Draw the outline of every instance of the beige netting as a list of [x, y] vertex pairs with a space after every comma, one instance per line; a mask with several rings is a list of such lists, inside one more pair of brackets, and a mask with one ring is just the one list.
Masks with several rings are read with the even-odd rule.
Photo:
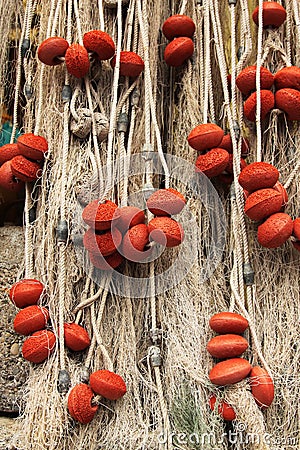
[[[236, 91], [231, 99], [227, 84], [227, 75], [237, 64], [237, 71], [256, 62], [259, 39], [251, 18], [256, 1], [239, 0], [230, 16], [228, 2], [215, 0], [180, 2], [130, 0], [126, 7], [120, 2], [81, 0], [76, 21], [77, 0], [27, 1], [27, 5], [9, 0], [0, 3], [1, 37], [0, 73], [1, 87], [10, 83], [6, 62], [12, 28], [20, 22], [31, 39], [31, 52], [25, 60], [16, 62], [17, 70], [22, 71], [22, 82], [32, 86], [33, 94], [23, 112], [23, 132], [37, 132], [48, 140], [49, 148], [42, 176], [31, 191], [27, 189], [26, 207], [35, 206], [37, 219], [26, 231], [26, 274], [34, 276], [45, 284], [53, 329], [57, 333], [60, 321], [76, 321], [85, 326], [92, 337], [92, 347], [85, 353], [76, 356], [58, 346], [48, 361], [32, 368], [29, 380], [25, 387], [19, 433], [14, 444], [21, 449], [156, 449], [160, 448], [201, 449], [298, 449], [299, 421], [299, 256], [289, 242], [279, 249], [268, 250], [259, 246], [256, 239], [256, 225], [245, 219], [243, 212], [243, 197], [237, 181], [241, 142], [234, 139], [235, 177], [235, 192], [219, 183], [215, 186], [225, 214], [215, 225], [211, 223], [211, 214], [221, 206], [216, 199], [208, 197], [209, 208], [201, 195], [186, 183], [188, 166], [193, 170], [197, 152], [187, 145], [187, 137], [192, 128], [204, 121], [215, 121], [233, 133], [234, 120], [239, 124], [241, 133], [249, 138], [251, 146], [249, 162], [257, 160], [257, 138], [262, 140], [261, 151], [263, 160], [274, 164], [281, 173], [281, 182], [286, 183], [300, 157], [298, 123], [289, 122], [279, 110], [272, 111], [270, 118], [262, 123], [262, 134], [256, 133], [256, 125], [243, 121], [242, 96]], [[98, 274], [99, 287], [77, 240], [85, 231], [81, 218], [82, 204], [104, 196], [125, 204], [128, 196], [143, 188], [145, 177], [136, 171], [129, 177], [134, 165], [133, 155], [138, 156], [148, 138], [154, 152], [162, 151], [187, 161], [166, 159], [171, 176], [155, 175], [152, 179], [155, 187], [167, 180], [187, 197], [190, 216], [180, 216], [188, 226], [185, 243], [187, 250], [184, 262], [187, 266], [189, 257], [195, 257], [185, 277], [176, 285], [178, 273], [171, 273], [172, 288], [146, 298], [138, 298], [129, 278], [162, 273], [178, 259], [178, 251], [169, 249], [152, 265], [126, 264], [122, 270], [127, 277], [113, 279], [107, 293], [103, 288], [111, 282], [108, 273]], [[214, 335], [207, 325], [211, 314], [229, 309], [248, 315], [252, 328], [247, 334], [250, 344], [245, 357], [253, 364], [269, 367], [275, 386], [275, 400], [267, 410], [262, 412], [253, 400], [247, 381], [219, 390], [209, 382], [208, 373], [214, 362], [206, 350], [207, 341]], [[46, 37], [57, 35], [79, 42], [85, 32], [104, 25], [120, 50], [134, 50], [145, 60], [149, 53], [149, 69], [135, 81], [116, 76], [109, 63], [92, 61], [89, 75], [84, 81], [66, 77], [65, 63], [55, 67], [44, 66], [37, 58], [36, 48]], [[127, 394], [116, 402], [101, 401], [98, 414], [89, 425], [80, 425], [71, 419], [67, 411], [67, 394], [57, 391], [59, 371], [64, 368], [70, 373], [71, 388], [81, 380], [85, 365], [92, 371], [111, 367], [126, 380]], [[260, 63], [275, 73], [285, 64], [299, 64], [299, 3], [285, 0], [288, 19], [279, 30], [263, 31]], [[189, 15], [196, 23], [195, 52], [193, 58], [177, 69], [168, 68], [162, 57], [167, 42], [160, 29], [167, 16], [180, 12]], [[211, 393], [226, 400], [236, 409], [237, 419], [230, 426], [219, 415], [210, 411], [209, 400]], [[214, 271], [203, 280], [213, 228], [225, 245]], [[294, 219], [299, 215], [299, 183], [296, 174], [289, 184], [289, 200], [287, 211]], [[66, 246], [57, 242], [56, 229], [63, 215], [68, 224], [69, 236]], [[246, 287], [243, 280], [243, 265], [250, 261], [255, 274], [255, 285]], [[73, 95], [71, 113], [62, 99], [62, 90], [66, 81], [70, 83]], [[154, 368], [150, 365], [153, 343], [161, 348], [162, 366]], [[118, 132], [118, 119], [121, 112], [129, 116], [128, 134]], [[96, 121], [100, 113], [109, 139], [97, 134]], [[82, 134], [72, 133], [79, 119], [86, 120]], [[159, 340], [150, 341], [153, 324], [159, 330]], [[157, 169], [161, 174], [165, 160], [157, 158]], [[232, 56], [232, 47], [240, 56], [240, 60]], [[122, 180], [114, 185], [119, 172]]]

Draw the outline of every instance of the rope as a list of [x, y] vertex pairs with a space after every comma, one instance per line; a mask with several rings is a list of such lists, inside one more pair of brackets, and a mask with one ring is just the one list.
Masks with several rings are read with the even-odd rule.
[[33, 230], [32, 226], [30, 222], [30, 210], [32, 206], [31, 195], [31, 187], [29, 183], [25, 183], [25, 194], [26, 192], [25, 201], [24, 217], [25, 219], [25, 250], [24, 248], [25, 254], [25, 278], [33, 278], [34, 271], [33, 254], [33, 243], [32, 245]]
[[[97, 322], [96, 320], [95, 327], [98, 331], [102, 320], [104, 309], [105, 307], [108, 294], [108, 289], [104, 289], [106, 290], [103, 290], [103, 293], [98, 313]], [[96, 334], [94, 333], [90, 347], [88, 353], [85, 363], [85, 367], [89, 368], [90, 366], [93, 355], [95, 348], [96, 342]]]
[[256, 119], [257, 151], [257, 155], [256, 159], [259, 163], [262, 158], [262, 146], [261, 123], [261, 85], [260, 80], [261, 62], [262, 52], [263, 30], [263, 0], [259, 0], [258, 19], [258, 39], [257, 50], [256, 73], [256, 91], [257, 95], [256, 112]]
[[[66, 258], [67, 242], [62, 241], [58, 241], [59, 253], [58, 292], [59, 298], [59, 350], [60, 366], [61, 370], [65, 370], [65, 350], [64, 333], [65, 311], [66, 278]], [[69, 102], [65, 102], [63, 116], [63, 137], [61, 171], [60, 203], [60, 219], [62, 225], [67, 222], [66, 200], [67, 170], [69, 143], [69, 129], [70, 107]], [[72, 18], [72, 0], [68, 0], [67, 29], [67, 36], [69, 40], [71, 36]], [[65, 85], [69, 85], [69, 74], [65, 68]], [[55, 33], [55, 19], [52, 32]], [[59, 10], [57, 5], [56, 11]]]
[[113, 183], [112, 176], [113, 147], [116, 124], [116, 113], [117, 107], [118, 87], [119, 78], [120, 60], [120, 56], [122, 41], [122, 1], [118, 0], [117, 15], [117, 41], [116, 58], [116, 62], [114, 72], [113, 87], [112, 92], [111, 111], [109, 124], [109, 128], [107, 150], [107, 186], [103, 196], [105, 197], [112, 187]]
[[[84, 79], [85, 86], [89, 109], [91, 114], [92, 120], [92, 135], [95, 154], [95, 158], [97, 163], [97, 175], [99, 183], [99, 190], [102, 194], [103, 190], [103, 181], [102, 166], [101, 162], [99, 144], [98, 145], [97, 129], [92, 98], [91, 93], [89, 77], [87, 74]], [[79, 44], [83, 47], [83, 38], [80, 18], [78, 5], [78, 1], [74, 0], [74, 13], [76, 22], [78, 37]]]
[[[300, 42], [300, 19], [299, 8], [299, 4], [297, 0], [293, 0], [293, 9], [295, 22], [296, 30], [297, 43], [296, 47], [299, 48]], [[299, 52], [295, 52], [296, 54], [296, 64], [299, 65], [299, 58], [300, 60]]]
[[189, 0], [183, 0], [182, 3], [179, 13], [181, 15], [183, 15], [185, 12], [188, 1]]
[[205, 69], [204, 84], [204, 100], [203, 119], [203, 123], [207, 123], [208, 119], [208, 114], [209, 92], [209, 75], [211, 71], [210, 68], [210, 25], [209, 8], [209, 4], [210, 0], [204, 0], [204, 35], [206, 38], [204, 44]]
[[[95, 313], [95, 307], [94, 302], [91, 306], [91, 320], [94, 334], [96, 338], [97, 343], [101, 350], [105, 365], [109, 371], [113, 372], [113, 364], [111, 359], [104, 345], [103, 344], [101, 336], [99, 332], [98, 326]], [[99, 319], [99, 315], [98, 313], [98, 317]], [[104, 304], [103, 307], [104, 309]]]
[[[149, 49], [147, 32], [144, 23], [141, 5], [141, 0], [137, 0], [137, 5], [138, 15], [142, 39], [144, 52], [145, 74], [145, 102], [148, 96], [149, 100], [153, 125], [155, 130], [157, 146], [158, 155], [162, 164], [165, 175], [165, 185], [167, 189], [169, 185], [170, 174], [163, 152], [159, 127], [157, 121], [154, 102], [153, 97], [153, 90], [152, 86], [150, 66], [149, 57]], [[145, 129], [146, 144], [148, 141], [151, 130], [148, 123], [145, 125], [146, 131]], [[146, 113], [146, 106], [145, 104], [145, 115]], [[149, 121], [145, 117], [145, 121]]]
[[236, 301], [242, 313], [248, 321], [249, 325], [249, 327], [253, 341], [253, 345], [262, 364], [266, 371], [268, 372], [271, 377], [272, 373], [262, 353], [258, 339], [256, 333], [255, 328], [252, 317], [249, 314], [243, 303], [240, 298], [239, 294], [236, 289], [233, 282], [232, 283], [232, 279], [230, 279], [230, 285]]
[[97, 292], [88, 298], [84, 300], [78, 305], [74, 308], [73, 313], [75, 314], [79, 311], [91, 305], [96, 301], [98, 300], [102, 293], [108, 290], [111, 279], [111, 275], [108, 275], [106, 278], [106, 282], [103, 288], [101, 285]]
[[104, 31], [105, 29], [104, 13], [103, 8], [103, 0], [98, 0], [99, 17], [100, 25], [100, 30]]
[[[22, 46], [24, 39], [26, 31], [25, 27], [22, 28], [20, 42], [19, 40], [18, 55], [16, 65], [16, 72], [15, 93], [14, 100], [13, 115], [13, 119], [11, 136], [10, 143], [14, 143], [16, 132], [18, 125], [18, 112], [19, 100], [21, 80], [22, 62]], [[27, 22], [28, 10], [27, 11], [27, 7], [25, 11], [24, 24], [28, 23]]]

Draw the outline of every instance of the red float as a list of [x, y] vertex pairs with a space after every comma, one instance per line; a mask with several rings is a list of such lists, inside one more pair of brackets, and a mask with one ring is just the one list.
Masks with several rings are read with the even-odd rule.
[[[134, 78], [138, 77], [144, 70], [144, 62], [140, 56], [134, 52], [126, 51], [122, 51], [120, 54], [120, 76], [126, 76]], [[115, 55], [111, 62], [112, 68], [115, 68], [116, 61], [116, 57]]]
[[95, 53], [97, 60], [107, 60], [113, 57], [115, 53], [115, 45], [112, 39], [109, 34], [100, 30], [93, 30], [84, 34], [83, 39], [83, 44], [87, 51]]
[[29, 160], [21, 155], [19, 155], [14, 157], [11, 161], [11, 170], [14, 176], [20, 180], [24, 182], [32, 182], [36, 180], [40, 176], [42, 171], [39, 163]]
[[47, 65], [52, 66], [59, 65], [64, 61], [60, 58], [64, 57], [69, 47], [68, 42], [64, 38], [56, 36], [57, 37], [50, 37], [41, 43], [38, 49], [38, 57], [41, 62]]
[[68, 398], [68, 409], [70, 414], [72, 418], [83, 424], [86, 424], [92, 421], [98, 409], [98, 405], [92, 405], [92, 401], [94, 394], [91, 388], [87, 384], [80, 383], [73, 388], [70, 392]]
[[293, 221], [289, 215], [284, 213], [277, 213], [272, 215], [263, 222], [258, 228], [257, 237], [259, 242], [263, 247], [270, 248], [275, 248], [279, 247], [285, 243], [289, 239], [292, 234], [293, 230]]
[[75, 43], [70, 45], [65, 54], [65, 61], [68, 72], [72, 75], [77, 78], [83, 78], [89, 72], [90, 64], [88, 53], [85, 47], [77, 43]]
[[276, 108], [280, 109], [286, 113], [288, 120], [292, 120], [300, 121], [300, 91], [294, 89], [286, 88], [278, 90], [275, 94], [275, 100]]
[[193, 55], [194, 51], [194, 43], [190, 38], [186, 37], [178, 37], [169, 43], [165, 48], [164, 57], [166, 64], [172, 67], [178, 67], [182, 65], [188, 59]]
[[48, 144], [47, 140], [43, 137], [32, 133], [25, 133], [18, 138], [17, 143], [19, 149], [19, 153], [25, 157], [34, 160], [42, 160], [44, 157], [48, 150]]
[[210, 150], [205, 154], [199, 155], [195, 163], [196, 167], [196, 171], [204, 173], [209, 178], [215, 177], [221, 174], [226, 168], [229, 162], [229, 153], [225, 149], [219, 148], [214, 148]]
[[177, 37], [187, 37], [192, 38], [195, 31], [195, 24], [191, 18], [185, 15], [176, 14], [178, 15], [173, 15], [168, 18], [164, 23], [162, 27], [162, 31], [165, 37], [170, 41]]
[[10, 160], [3, 163], [0, 168], [0, 186], [4, 189], [8, 191], [14, 192], [18, 192], [23, 189], [24, 184], [23, 182], [15, 178], [14, 173], [13, 175], [11, 164], [11, 160]]
[[117, 205], [113, 202], [109, 200], [104, 201], [104, 202], [100, 204], [98, 200], [94, 200], [85, 207], [82, 213], [82, 217], [85, 223], [91, 227], [98, 231], [102, 231], [109, 230], [111, 227], [113, 222], [117, 221], [119, 218], [119, 213], [117, 209]]
[[269, 216], [280, 211], [283, 205], [283, 201], [282, 196], [279, 192], [273, 189], [268, 188], [258, 190], [249, 195], [245, 203], [245, 214], [251, 219], [255, 221], [260, 221]]
[[14, 320], [14, 330], [18, 333], [24, 335], [28, 335], [32, 333], [44, 329], [49, 319], [49, 313], [46, 308], [35, 305], [32, 305], [25, 308], [18, 312]]
[[[251, 92], [256, 90], [256, 65], [247, 67], [240, 72], [236, 79], [236, 84], [239, 90], [245, 95], [249, 95]], [[261, 67], [260, 70], [260, 86], [261, 90], [267, 90], [271, 88], [273, 84], [274, 80], [274, 76], [267, 68]]]
[[[286, 11], [283, 6], [276, 2], [268, 2], [263, 2], [263, 28], [270, 26], [277, 28], [283, 24], [286, 19]], [[256, 7], [253, 12], [252, 17], [256, 25], [258, 25], [258, 21], [259, 7]]]
[[175, 215], [181, 212], [184, 207], [186, 203], [186, 199], [181, 193], [176, 190], [172, 188], [162, 189], [156, 191], [151, 195], [147, 201], [147, 207], [154, 215], [158, 216]]
[[169, 217], [156, 217], [149, 222], [150, 239], [158, 243], [167, 247], [173, 247], [177, 246], [181, 244], [184, 238], [184, 231], [182, 227], [178, 222], [173, 219]]
[[107, 399], [112, 400], [116, 400], [124, 396], [126, 392], [126, 385], [122, 377], [115, 373], [108, 370], [100, 370], [91, 374], [90, 379], [90, 385], [93, 391], [98, 394]]
[[24, 308], [28, 306], [37, 304], [40, 298], [44, 291], [44, 285], [39, 281], [35, 279], [22, 279], [14, 284], [11, 288], [9, 292], [9, 296], [12, 302], [19, 308]]
[[188, 142], [191, 147], [198, 151], [202, 151], [213, 148], [217, 148], [221, 142], [224, 136], [224, 131], [218, 126], [214, 124], [208, 123], [210, 124], [201, 124], [195, 127], [190, 133], [188, 137]]

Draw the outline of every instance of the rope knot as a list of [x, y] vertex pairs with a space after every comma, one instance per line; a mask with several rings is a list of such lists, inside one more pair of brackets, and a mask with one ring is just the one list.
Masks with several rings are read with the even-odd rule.
[[85, 108], [79, 108], [76, 112], [76, 114], [74, 110], [73, 113], [72, 111], [73, 117], [70, 124], [70, 129], [73, 134], [79, 138], [83, 139], [87, 137], [91, 130], [92, 123], [92, 119], [91, 114], [89, 109]]
[[161, 350], [160, 349], [158, 346], [152, 346], [150, 347], [149, 348], [149, 354], [151, 366], [154, 368], [155, 367], [160, 367], [162, 364]]
[[98, 138], [101, 142], [105, 140], [107, 138], [109, 130], [109, 122], [107, 118], [104, 114], [97, 112], [94, 115], [96, 129], [96, 133]]

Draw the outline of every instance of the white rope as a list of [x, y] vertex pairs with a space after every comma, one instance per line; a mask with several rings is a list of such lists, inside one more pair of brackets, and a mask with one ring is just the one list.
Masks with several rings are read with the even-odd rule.
[[[65, 370], [66, 365], [65, 362], [65, 350], [64, 333], [65, 311], [66, 278], [66, 256], [67, 242], [58, 242], [59, 252], [59, 270], [58, 274], [59, 318], [59, 350], [60, 366], [61, 370]], [[65, 102], [63, 116], [63, 142], [62, 149], [61, 168], [60, 205], [60, 219], [61, 223], [67, 222], [66, 200], [67, 170], [69, 143], [69, 129], [70, 107], [69, 102]], [[68, 0], [67, 29], [67, 38], [70, 39], [72, 26], [72, 0]], [[67, 70], [65, 68], [65, 85], [69, 85], [69, 75]], [[54, 35], [55, 28], [52, 31]]]
[[291, 42], [292, 30], [292, 23], [291, 25], [292, 19], [292, 4], [291, 0], [287, 0], [286, 4], [287, 3], [286, 7], [287, 11], [286, 28], [286, 40], [285, 38], [286, 46], [287, 62], [287, 66], [291, 66], [292, 56]]
[[116, 123], [116, 112], [117, 108], [118, 88], [119, 79], [120, 61], [120, 56], [122, 41], [122, 1], [118, 0], [117, 15], [117, 37], [116, 60], [114, 74], [112, 94], [111, 107], [109, 126], [108, 140], [107, 149], [107, 185], [106, 189], [104, 193], [104, 198], [112, 188], [113, 182], [112, 176], [113, 154], [113, 147], [115, 135]]
[[91, 306], [91, 319], [94, 335], [95, 333], [96, 340], [99, 347], [102, 353], [103, 358], [105, 366], [109, 371], [113, 372], [113, 364], [108, 352], [103, 344], [103, 342], [101, 336], [99, 332], [98, 326], [95, 313], [95, 307], [94, 302]]
[[205, 38], [204, 45], [205, 69], [204, 84], [204, 98], [203, 119], [203, 123], [208, 123], [208, 115], [209, 93], [209, 75], [211, 71], [210, 64], [210, 25], [209, 6], [210, 0], [204, 0], [204, 34]]
[[262, 353], [258, 339], [256, 334], [255, 327], [253, 321], [253, 319], [249, 314], [242, 302], [234, 284], [230, 278], [230, 285], [233, 293], [235, 297], [236, 302], [242, 313], [248, 321], [249, 325], [249, 327], [253, 341], [253, 346], [254, 346], [258, 356], [263, 366], [270, 376], [272, 377], [272, 373]]
[[103, 0], [98, 0], [99, 19], [100, 23], [100, 30], [104, 31], [105, 29], [104, 13], [103, 8]]
[[[296, 35], [297, 41], [296, 48], [299, 49], [300, 43], [300, 19], [299, 8], [300, 8], [298, 0], [293, 0], [293, 10], [295, 21], [296, 31]], [[294, 53], [296, 53], [296, 65], [299, 65], [300, 61], [300, 58], [299, 51]]]
[[189, 0], [183, 0], [182, 3], [179, 13], [181, 15], [183, 15], [185, 12], [188, 1]]
[[257, 147], [257, 153], [256, 160], [260, 163], [262, 156], [262, 152], [261, 117], [261, 85], [260, 80], [261, 62], [262, 52], [263, 30], [263, 0], [259, 0], [258, 19], [258, 40], [257, 49], [256, 72], [256, 89], [257, 97], [256, 110], [256, 125]]
[[[18, 55], [16, 65], [16, 72], [15, 93], [14, 100], [13, 115], [13, 119], [11, 136], [10, 143], [14, 142], [18, 125], [18, 112], [19, 100], [21, 80], [22, 66], [22, 45], [25, 35], [27, 27], [23, 26], [19, 43], [18, 51]], [[24, 19], [24, 24], [28, 23], [27, 22], [28, 11], [26, 7]]]
[[[156, 137], [157, 149], [160, 160], [162, 164], [165, 175], [165, 185], [167, 189], [169, 186], [170, 174], [163, 152], [160, 133], [159, 127], [157, 121], [154, 101], [153, 98], [153, 90], [152, 86], [150, 66], [149, 57], [149, 49], [147, 32], [145, 26], [142, 11], [141, 4], [141, 0], [137, 0], [137, 7], [142, 39], [144, 52], [145, 74], [145, 100], [148, 96], [149, 100], [151, 113], [153, 125], [155, 130]], [[147, 131], [147, 137], [149, 132], [149, 125], [144, 127], [148, 129], [145, 132], [145, 137]], [[151, 133], [151, 126], [150, 131]]]

